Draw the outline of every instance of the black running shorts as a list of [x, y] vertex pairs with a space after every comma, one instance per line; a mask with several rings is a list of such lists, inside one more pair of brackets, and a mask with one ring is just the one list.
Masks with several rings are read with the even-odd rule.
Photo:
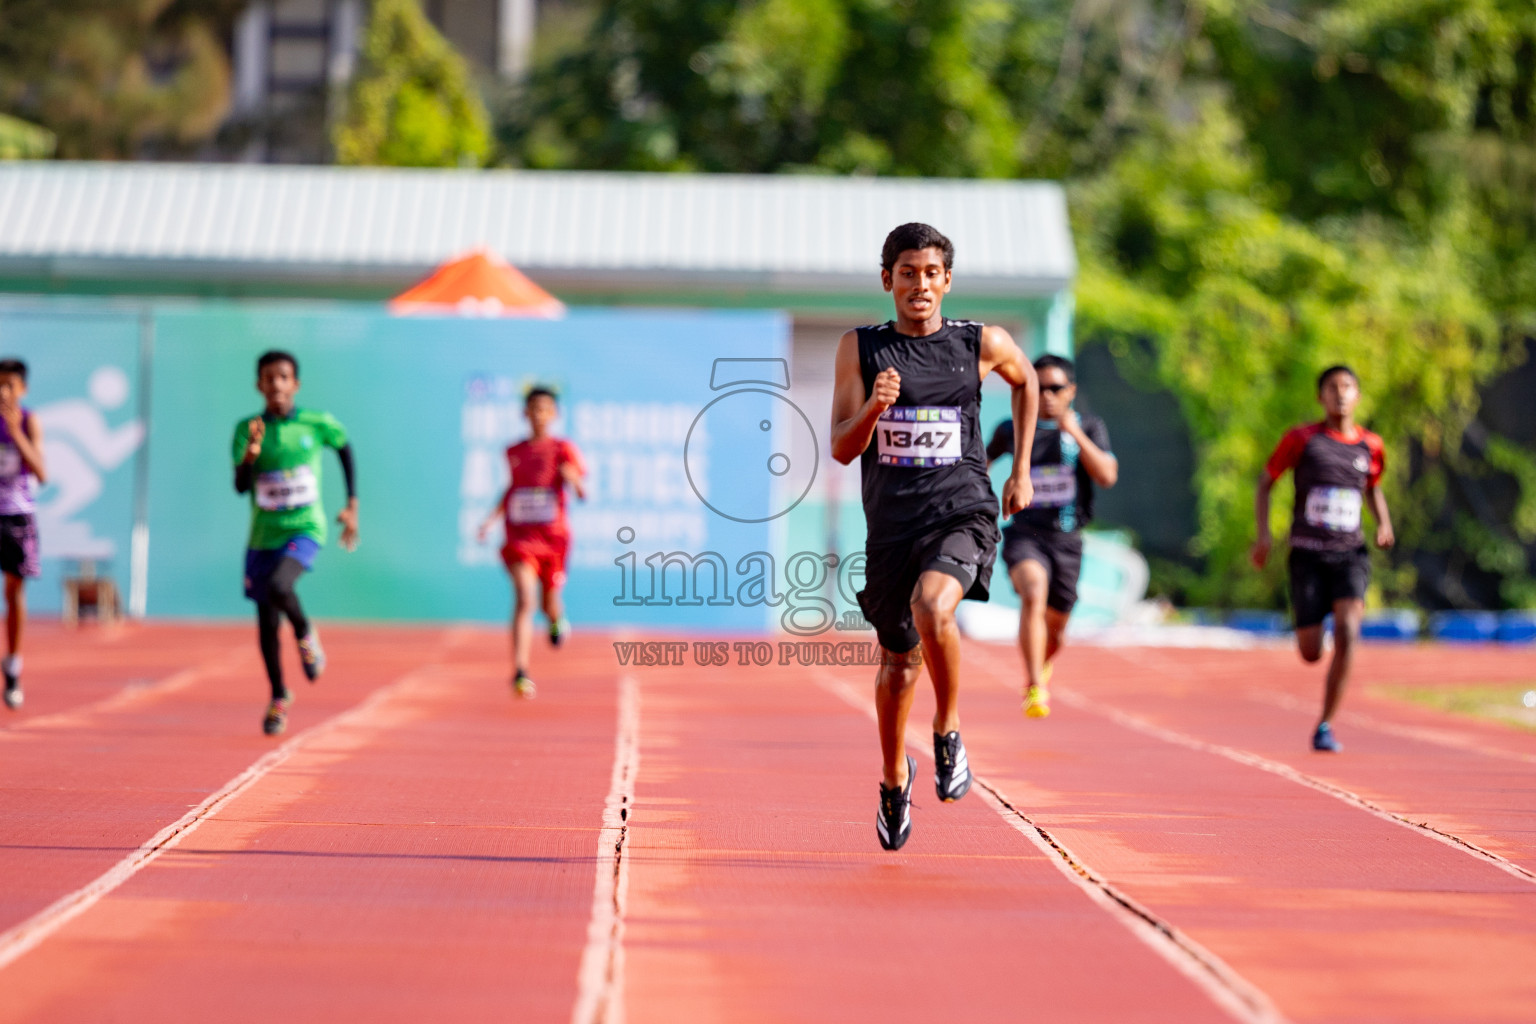
[[1052, 609], [1069, 615], [1078, 599], [1077, 586], [1081, 570], [1082, 554], [1082, 538], [1079, 532], [1034, 528], [1015, 521], [1003, 533], [1003, 557], [1010, 571], [1019, 563], [1028, 560], [1041, 564], [1048, 573], [1047, 605]]
[[1333, 610], [1334, 603], [1339, 600], [1364, 598], [1370, 580], [1371, 570], [1367, 548], [1362, 547], [1340, 552], [1322, 552], [1292, 548], [1289, 554], [1290, 593], [1295, 627], [1299, 629], [1320, 624]]
[[0, 515], [0, 571], [7, 575], [24, 578], [40, 576], [38, 533], [33, 514], [16, 514], [12, 515]]
[[875, 628], [880, 645], [893, 653], [904, 653], [918, 646], [919, 640], [910, 604], [918, 579], [924, 571], [941, 571], [954, 577], [961, 585], [966, 599], [986, 601], [999, 535], [994, 515], [980, 511], [941, 523], [923, 534], [893, 543], [866, 545], [865, 587], [857, 596], [866, 620]]

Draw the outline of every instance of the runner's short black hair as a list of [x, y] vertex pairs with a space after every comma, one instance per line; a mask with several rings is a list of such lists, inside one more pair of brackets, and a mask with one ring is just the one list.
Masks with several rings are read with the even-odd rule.
[[891, 271], [902, 252], [910, 250], [920, 250], [932, 247], [940, 249], [943, 254], [945, 269], [953, 269], [954, 247], [951, 241], [938, 230], [927, 224], [919, 222], [911, 222], [898, 226], [889, 233], [882, 248], [882, 270]]
[[1351, 367], [1345, 364], [1335, 364], [1323, 370], [1317, 378], [1316, 388], [1319, 394], [1329, 378], [1339, 373], [1348, 374], [1355, 382], [1358, 388], [1360, 382], [1359, 377]]
[[525, 395], [525, 407], [533, 402], [534, 399], [541, 396], [547, 397], [558, 405], [558, 395], [552, 388], [541, 385], [536, 385], [528, 390]]
[[1063, 356], [1052, 354], [1046, 354], [1036, 359], [1033, 364], [1037, 372], [1049, 368], [1055, 368], [1061, 370], [1065, 375], [1069, 383], [1075, 384], [1075, 365], [1073, 361]]
[[258, 378], [263, 369], [268, 365], [286, 361], [292, 366], [294, 378], [299, 378], [299, 367], [297, 359], [287, 351], [274, 349], [266, 351], [258, 358], [256, 367]]
[[19, 376], [24, 384], [27, 380], [28, 372], [26, 363], [18, 358], [5, 358], [0, 360], [0, 375], [8, 375], [13, 374]]

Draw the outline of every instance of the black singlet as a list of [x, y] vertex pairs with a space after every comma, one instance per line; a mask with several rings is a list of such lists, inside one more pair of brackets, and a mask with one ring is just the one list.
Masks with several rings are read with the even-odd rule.
[[921, 338], [900, 334], [893, 323], [857, 328], [860, 364], [866, 396], [870, 394], [877, 374], [893, 366], [901, 378], [900, 398], [881, 417], [861, 461], [863, 502], [870, 544], [890, 543], [924, 533], [943, 521], [977, 511], [996, 516], [1000, 508], [987, 476], [984, 448], [979, 429], [981, 322], [945, 320], [938, 332]]

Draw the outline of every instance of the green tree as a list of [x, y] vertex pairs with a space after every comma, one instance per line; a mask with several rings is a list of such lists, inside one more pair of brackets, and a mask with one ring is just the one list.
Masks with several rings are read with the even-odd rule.
[[1005, 176], [1017, 170], [1015, 119], [991, 71], [1002, 60], [1009, 5], [948, 0], [764, 0], [749, 4], [712, 0], [684, 5], [658, 0], [601, 0], [587, 44], [537, 70], [529, 86], [508, 107], [499, 134], [513, 159], [536, 167], [769, 172], [787, 169], [942, 176]]
[[0, 160], [39, 159], [51, 156], [55, 150], [57, 143], [56, 137], [48, 130], [7, 115], [0, 114]]
[[0, 109], [42, 126], [56, 135], [58, 155], [73, 158], [123, 158], [186, 152], [214, 135], [227, 112], [230, 92], [228, 59], [221, 41], [240, 5], [231, 0], [0, 0]]
[[480, 166], [487, 160], [491, 144], [488, 117], [464, 61], [428, 21], [415, 0], [376, 0], [364, 39], [359, 69], [348, 94], [345, 113], [334, 129], [333, 140], [337, 161], [343, 164], [409, 166]]

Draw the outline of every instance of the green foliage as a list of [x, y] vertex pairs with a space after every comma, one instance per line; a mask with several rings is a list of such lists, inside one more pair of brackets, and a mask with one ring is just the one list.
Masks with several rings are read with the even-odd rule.
[[338, 162], [343, 164], [405, 166], [480, 166], [491, 152], [488, 117], [464, 61], [432, 26], [414, 0], [375, 0], [363, 45], [360, 67], [349, 92], [345, 116], [336, 124], [332, 138]]
[[0, 0], [0, 108], [53, 132], [59, 156], [71, 158], [131, 158], [147, 153], [182, 153], [213, 136], [228, 110], [230, 73], [222, 39], [240, 5], [229, 0]]
[[502, 140], [514, 160], [537, 167], [758, 172], [812, 168], [825, 172], [955, 176], [1004, 176], [1017, 171], [1017, 121], [994, 73], [1003, 64], [1005, 31], [1016, 13], [1005, 3], [955, 0], [762, 0], [749, 4], [710, 0], [685, 5], [657, 0], [602, 0], [586, 46], [540, 69], [500, 126]]
[[[1074, 188], [1072, 205], [1083, 265], [1078, 290], [1079, 336], [1082, 344], [1105, 343], [1123, 361], [1177, 395], [1196, 444], [1198, 521], [1192, 552], [1203, 560], [1207, 571], [1186, 583], [1188, 599], [1202, 604], [1279, 604], [1280, 568], [1256, 575], [1244, 563], [1252, 535], [1253, 486], [1266, 455], [1287, 427], [1318, 418], [1314, 378], [1325, 365], [1343, 361], [1357, 367], [1364, 387], [1359, 419], [1384, 437], [1389, 445], [1387, 488], [1401, 540], [1408, 548], [1423, 543], [1437, 488], [1409, 480], [1410, 451], [1453, 452], [1476, 407], [1477, 388], [1506, 358], [1497, 324], [1476, 292], [1451, 238], [1418, 245], [1379, 219], [1363, 218], [1326, 235], [1275, 211], [1260, 184], [1256, 161], [1224, 105], [1211, 100], [1191, 122], [1138, 140], [1102, 175]], [[1394, 602], [1409, 598], [1411, 572], [1383, 576], [1383, 598]], [[1276, 490], [1276, 526], [1288, 519], [1288, 488]]]
[[52, 156], [57, 144], [56, 136], [47, 130], [8, 115], [0, 114], [0, 160], [40, 159]]

